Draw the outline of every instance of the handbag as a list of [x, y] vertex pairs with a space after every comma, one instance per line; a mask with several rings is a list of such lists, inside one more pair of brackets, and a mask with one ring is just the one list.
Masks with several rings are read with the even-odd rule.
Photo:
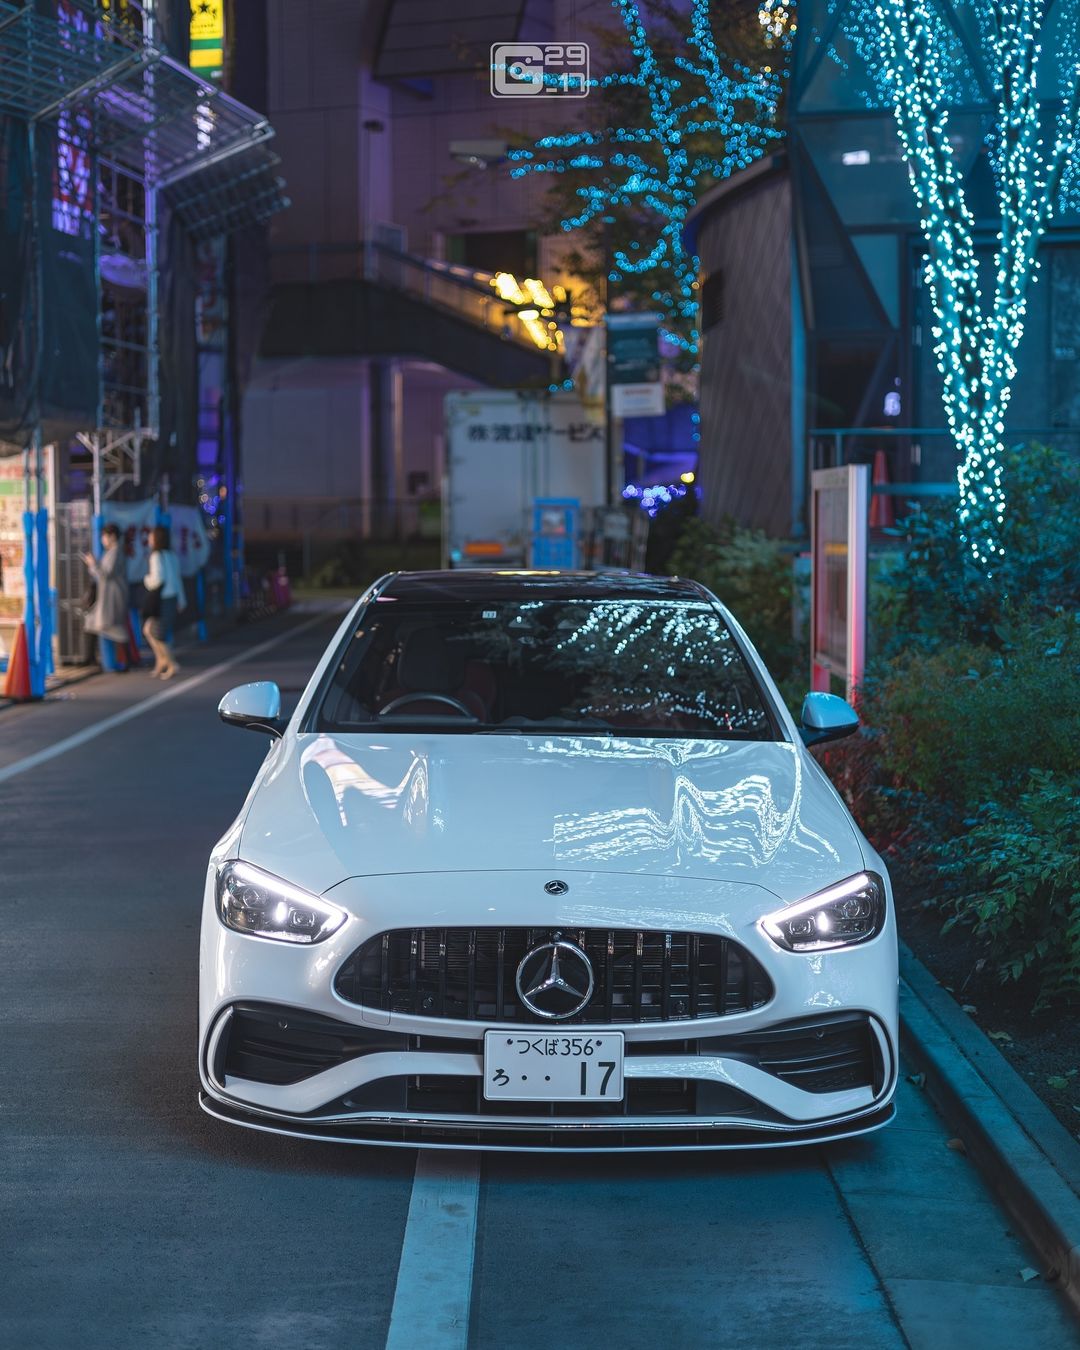
[[161, 592], [163, 588], [159, 588], [151, 590], [144, 587], [142, 603], [140, 609], [141, 616], [146, 619], [161, 617]]

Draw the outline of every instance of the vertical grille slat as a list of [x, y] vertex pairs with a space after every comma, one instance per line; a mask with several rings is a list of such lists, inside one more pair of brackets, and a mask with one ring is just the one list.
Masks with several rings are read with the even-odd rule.
[[495, 1012], [496, 1020], [503, 1020], [505, 959], [506, 931], [502, 929], [498, 930], [495, 990]]
[[[700, 955], [700, 940], [699, 935], [695, 934], [690, 937], [690, 968], [689, 989], [690, 1017], [695, 1020], [699, 1015], [699, 977]], [[724, 1000], [721, 996], [720, 1009], [724, 1009]], [[722, 947], [725, 939], [720, 938]]]
[[447, 949], [447, 929], [442, 929], [440, 933], [439, 950], [438, 1016], [446, 1016], [446, 1000], [448, 971], [447, 966], [448, 962]]
[[[346, 1002], [402, 1013], [474, 1022], [511, 1022], [554, 1025], [680, 1022], [717, 1017], [762, 1007], [774, 994], [767, 972], [746, 948], [722, 935], [643, 930], [524, 928], [437, 928], [391, 930], [368, 940], [339, 968], [333, 987]], [[594, 970], [594, 994], [583, 1011], [556, 1023], [536, 1016], [522, 1004], [515, 984], [519, 962], [533, 947], [552, 940], [556, 933], [585, 952]]]
[[615, 931], [608, 931], [606, 936], [605, 965], [605, 996], [604, 1000], [605, 1014], [604, 1020], [608, 1022], [613, 1021], [615, 940]]
[[641, 1021], [643, 983], [643, 957], [644, 933], [639, 931], [634, 936], [633, 998], [633, 1021]]

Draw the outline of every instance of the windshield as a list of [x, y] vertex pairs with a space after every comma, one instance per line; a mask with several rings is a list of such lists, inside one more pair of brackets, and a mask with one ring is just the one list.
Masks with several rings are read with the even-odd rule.
[[400, 730], [411, 727], [464, 732], [543, 731], [594, 734], [613, 729], [624, 735], [728, 738], [771, 740], [779, 737], [764, 694], [720, 614], [706, 602], [615, 599], [506, 600], [430, 605], [382, 597], [368, 606], [341, 657], [310, 726], [319, 731]]

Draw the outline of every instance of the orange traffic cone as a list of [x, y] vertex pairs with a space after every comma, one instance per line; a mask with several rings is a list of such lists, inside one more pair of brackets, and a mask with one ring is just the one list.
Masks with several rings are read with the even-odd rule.
[[21, 623], [17, 627], [14, 649], [9, 659], [4, 692], [6, 698], [17, 701], [27, 701], [33, 698], [31, 687], [28, 648], [25, 625]]
[[[894, 509], [891, 497], [888, 493], [872, 493], [869, 521], [871, 528], [888, 528], [894, 524]], [[874, 456], [872, 482], [874, 487], [885, 486], [889, 483], [886, 452], [882, 449], [878, 449]]]

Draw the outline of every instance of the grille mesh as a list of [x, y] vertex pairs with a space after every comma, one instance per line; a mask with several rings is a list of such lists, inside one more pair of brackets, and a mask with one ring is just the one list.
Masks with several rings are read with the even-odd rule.
[[744, 1012], [763, 1006], [774, 991], [765, 970], [744, 947], [719, 935], [638, 930], [489, 928], [395, 929], [368, 940], [343, 964], [335, 980], [336, 993], [348, 1002], [394, 1012], [477, 1021], [545, 1022], [522, 1005], [515, 983], [518, 963], [535, 946], [559, 936], [582, 947], [594, 968], [595, 992], [583, 1011], [560, 1025], [686, 1021]]

